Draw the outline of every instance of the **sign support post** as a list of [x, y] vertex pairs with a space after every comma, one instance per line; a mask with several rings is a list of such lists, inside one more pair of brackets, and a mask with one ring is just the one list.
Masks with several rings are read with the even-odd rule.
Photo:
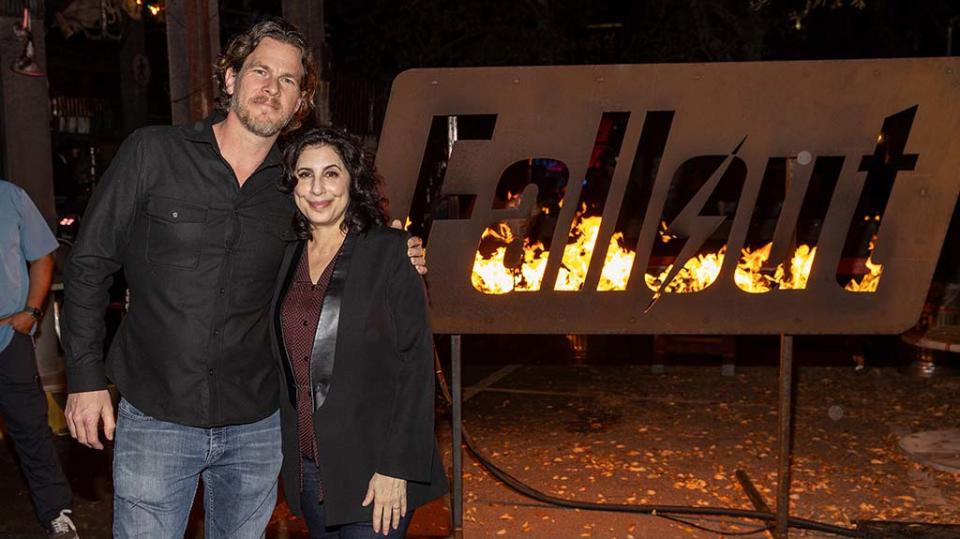
[[[960, 178], [950, 172], [960, 166], [960, 138], [943, 135], [960, 131], [960, 107], [954, 97], [960, 84], [960, 58], [912, 58], [885, 60], [413, 69], [395, 78], [377, 153], [376, 168], [391, 181], [385, 187], [394, 214], [425, 225], [419, 233], [441, 257], [431, 259], [431, 321], [435, 333], [452, 335], [453, 458], [452, 515], [455, 534], [463, 527], [461, 340], [462, 334], [531, 334], [780, 335], [777, 500], [772, 522], [778, 537], [788, 536], [793, 397], [793, 337], [797, 335], [898, 334], [913, 326], [924, 303], [960, 189]], [[709, 277], [675, 279], [694, 260], [717, 262]], [[596, 240], [569, 265], [563, 260], [569, 248], [585, 237], [588, 229]], [[603, 137], [613, 117], [622, 130], [622, 146]], [[457, 211], [424, 212], [436, 201], [456, 201]], [[608, 167], [600, 155], [612, 154], [619, 166]], [[563, 267], [569, 270], [563, 287], [558, 278]], [[460, 118], [456, 136], [448, 128]]]
[[451, 367], [452, 415], [452, 452], [453, 468], [452, 472], [451, 511], [453, 533], [454, 537], [461, 537], [463, 528], [462, 470], [462, 432], [461, 428], [462, 412], [461, 350], [461, 335], [451, 335]]
[[793, 336], [780, 334], [779, 397], [778, 422], [778, 474], [776, 516], [776, 531], [775, 536], [779, 539], [784, 539], [788, 537], [791, 452], [792, 448], [792, 421], [793, 381]]

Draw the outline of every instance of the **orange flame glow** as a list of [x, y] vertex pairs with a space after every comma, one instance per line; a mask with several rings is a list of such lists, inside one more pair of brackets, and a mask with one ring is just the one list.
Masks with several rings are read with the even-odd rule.
[[791, 260], [789, 272], [785, 270], [783, 263], [778, 264], [772, 275], [760, 271], [764, 264], [769, 258], [772, 247], [772, 242], [752, 251], [748, 248], [742, 249], [740, 260], [735, 271], [734, 278], [737, 287], [747, 292], [754, 293], [761, 293], [768, 292], [774, 289], [805, 289], [816, 253], [817, 248], [804, 244], [797, 247]]
[[514, 241], [512, 230], [504, 223], [498, 223], [495, 228], [487, 228], [482, 235], [482, 239], [492, 238], [504, 245], [498, 246], [492, 255], [484, 258], [478, 250], [475, 255], [475, 260], [471, 280], [473, 287], [478, 291], [489, 294], [503, 294], [513, 291], [536, 291], [540, 289], [548, 254], [540, 241], [530, 245], [528, 240], [524, 240], [522, 264], [517, 268], [510, 268], [505, 265], [507, 245]]
[[[686, 261], [683, 267], [666, 287], [664, 291], [668, 293], [688, 293], [700, 291], [711, 285], [716, 279], [720, 272], [727, 247], [723, 246], [718, 252], [714, 253], [701, 254]], [[662, 280], [666, 278], [673, 266], [672, 263], [658, 275], [645, 274], [644, 279], [648, 287], [654, 291], [660, 290]]]
[[872, 258], [876, 243], [876, 236], [873, 236], [868, 246], [870, 254], [865, 262], [865, 265], [869, 273], [864, 275], [859, 282], [855, 279], [851, 280], [845, 287], [845, 290], [853, 292], [876, 292], [878, 288], [880, 278], [883, 268], [882, 264], [873, 263]]
[[[492, 254], [485, 257], [477, 250], [471, 281], [477, 291], [488, 294], [503, 294], [513, 291], [536, 291], [540, 289], [549, 253], [541, 242], [523, 241], [521, 266], [513, 268], [505, 266], [507, 246], [515, 240], [507, 224], [500, 223], [485, 230], [482, 237], [502, 244]], [[804, 244], [797, 246], [793, 253], [788, 270], [781, 262], [772, 273], [762, 270], [771, 253], [772, 242], [754, 250], [743, 248], [734, 273], [734, 281], [738, 288], [749, 293], [763, 293], [775, 290], [800, 290], [806, 288], [818, 248]], [[565, 246], [562, 261], [554, 287], [557, 291], [575, 291], [583, 288], [592, 255], [597, 242], [601, 220], [600, 216], [582, 217], [582, 212], [577, 214], [571, 234], [573, 240]], [[725, 245], [716, 252], [699, 255], [686, 261], [678, 274], [663, 290], [668, 293], [688, 293], [700, 291], [712, 285], [719, 275], [727, 249]], [[637, 253], [625, 247], [623, 233], [614, 233], [609, 243], [597, 288], [598, 291], [625, 291]], [[855, 292], [876, 292], [883, 265], [872, 263], [873, 241], [870, 246], [871, 255], [865, 263], [869, 273], [848, 283], [844, 289]], [[647, 272], [643, 278], [648, 288], [656, 292], [672, 268], [672, 264], [656, 275]], [[668, 241], [669, 237], [661, 230], [661, 241]]]
[[574, 241], [569, 243], [565, 247], [561, 264], [554, 289], [565, 291], [576, 291], [582, 289], [587, 274], [588, 268], [597, 239], [601, 221], [601, 217], [597, 216], [582, 218], [582, 212], [577, 215], [573, 229]]
[[623, 247], [624, 238], [622, 232], [617, 232], [611, 238], [598, 286], [598, 291], [621, 291], [626, 290], [627, 283], [633, 266], [636, 253]]

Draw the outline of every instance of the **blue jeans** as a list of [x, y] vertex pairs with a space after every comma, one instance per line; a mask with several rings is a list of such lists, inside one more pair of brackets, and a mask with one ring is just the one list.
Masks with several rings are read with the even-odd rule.
[[119, 406], [115, 440], [113, 469], [114, 483], [113, 537], [162, 538], [183, 537], [200, 477], [204, 481], [205, 538], [262, 538], [276, 503], [278, 476], [282, 462], [279, 411], [265, 419], [249, 424], [210, 428], [190, 427], [154, 419], [142, 413], [123, 398]]
[[300, 499], [301, 506], [308, 529], [310, 539], [402, 539], [406, 536], [413, 510], [408, 510], [407, 514], [402, 517], [398, 529], [390, 529], [388, 535], [374, 532], [371, 521], [349, 524], [327, 529], [326, 524], [324, 505], [318, 502], [321, 481], [317, 467], [314, 461], [307, 459], [302, 459], [303, 477], [303, 488]]

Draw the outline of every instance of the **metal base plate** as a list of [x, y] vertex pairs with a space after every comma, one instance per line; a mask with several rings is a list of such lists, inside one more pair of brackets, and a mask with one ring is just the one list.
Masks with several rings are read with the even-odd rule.
[[960, 472], [960, 429], [952, 429], [950, 430], [928, 431], [915, 433], [902, 437], [899, 442], [900, 448], [916, 461], [942, 471], [957, 473]]
[[960, 526], [952, 525], [941, 525], [921, 523], [880, 521], [857, 521], [857, 530], [865, 532], [866, 539], [952, 539], [960, 536]]

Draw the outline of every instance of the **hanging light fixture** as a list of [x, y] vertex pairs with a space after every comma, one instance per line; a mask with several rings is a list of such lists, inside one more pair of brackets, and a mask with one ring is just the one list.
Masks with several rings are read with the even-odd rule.
[[23, 18], [21, 24], [14, 24], [14, 33], [23, 43], [23, 50], [20, 56], [14, 60], [10, 69], [17, 73], [28, 76], [37, 77], [43, 76], [44, 74], [36, 62], [36, 52], [31, 29], [29, 9], [25, 7], [23, 11]]

